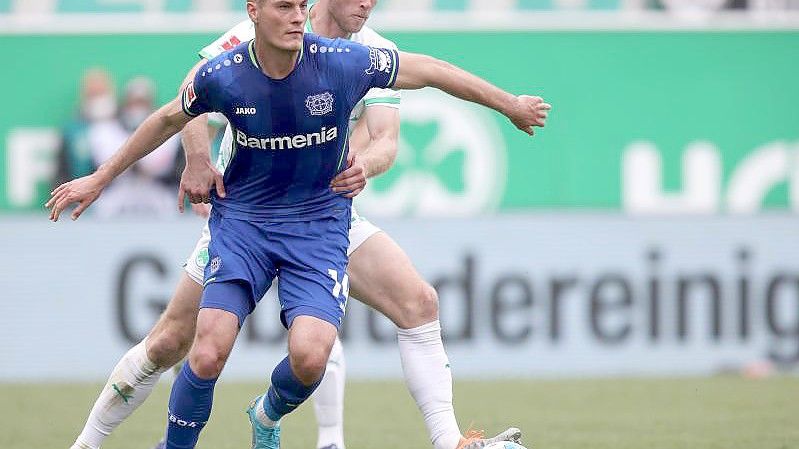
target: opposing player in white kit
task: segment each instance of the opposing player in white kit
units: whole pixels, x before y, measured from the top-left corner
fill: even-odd
[[[492,439],[483,439],[481,435],[461,435],[452,406],[452,380],[447,357],[441,340],[437,296],[433,288],[420,277],[407,256],[389,236],[353,212],[350,234],[349,261],[348,271],[352,296],[386,315],[397,325],[399,346],[406,383],[422,413],[435,449],[478,448],[492,441],[520,439],[520,431],[509,429]],[[202,288],[202,281],[209,235],[206,227],[200,240],[188,260],[170,304],[146,339],[126,353],[114,369],[73,448],[99,448],[104,438],[145,400],[162,373],[181,360],[191,347]],[[380,174],[390,167],[397,150],[399,93],[391,90],[372,89],[364,98],[351,119],[359,123],[352,126],[350,167],[333,180],[334,189],[352,197],[364,187],[366,178]],[[306,29],[328,37],[344,37],[376,47],[397,47],[364,25],[377,0],[320,0],[311,10]],[[344,382],[344,361],[340,343],[336,341],[323,381],[314,396],[319,432],[318,447],[343,447],[342,411]],[[184,191],[193,203],[207,202],[210,188],[216,185],[218,193],[222,194],[221,175],[210,163],[206,119],[200,117],[186,126],[184,133],[187,155],[187,167],[181,183],[181,207]],[[253,23],[248,20],[236,26],[202,51],[201,56],[208,59],[254,36]],[[220,153],[221,170],[228,161],[231,137],[229,128]],[[186,78],[191,80],[200,63]],[[543,127],[545,113],[540,123]]]

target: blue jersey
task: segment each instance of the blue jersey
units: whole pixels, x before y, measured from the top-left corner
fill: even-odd
[[[331,216],[334,210],[349,207],[351,200],[333,192],[328,184],[345,167],[348,149],[347,128],[351,111],[369,89],[391,87],[397,76],[399,58],[396,50],[369,47],[344,39],[333,40],[306,33],[303,47],[294,70],[284,79],[272,79],[262,72],[254,53],[254,40],[242,44],[210,60],[197,74],[183,92],[183,108],[186,113],[193,116],[208,112],[222,112],[232,125],[235,149],[224,176],[227,198],[212,197],[213,206],[222,216],[250,220],[277,221],[304,221]]]

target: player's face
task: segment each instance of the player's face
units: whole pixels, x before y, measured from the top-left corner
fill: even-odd
[[[247,4],[248,13],[255,26],[257,38],[265,40],[269,45],[282,50],[293,51],[298,51],[302,49],[304,27],[307,17],[307,0],[249,0]]]
[[[368,19],[371,12],[377,3],[377,0],[330,0],[330,13],[334,19],[341,28],[349,33],[355,33],[360,31]]]

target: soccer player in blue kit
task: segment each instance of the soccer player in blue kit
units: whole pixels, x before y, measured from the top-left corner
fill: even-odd
[[[196,114],[212,111],[224,112],[234,128],[236,151],[225,173],[226,198],[214,197],[210,227],[212,236],[194,347],[171,392],[167,438],[167,448],[192,448],[209,416],[214,385],[231,350],[240,326],[278,273],[283,322],[289,329],[289,354],[272,372],[272,384],[266,394],[256,399],[249,410],[255,448],[279,448],[279,419],[306,400],[319,382],[344,312],[347,294],[346,253],[351,200],[330,190],[330,180],[345,167],[347,148],[346,130],[351,109],[370,87],[418,88],[431,85],[505,113],[521,129],[532,134],[531,126],[543,124],[549,105],[531,97],[513,97],[515,108],[506,107],[510,99],[498,89],[486,89],[487,82],[453,86],[463,75],[447,64],[425,56],[363,46],[344,40],[333,40],[302,34],[307,12],[304,0],[252,0],[247,3],[248,14],[255,24],[256,38],[208,62],[179,97],[151,116],[117,153],[136,157],[147,153],[181,129]],[[56,192],[51,203],[53,220],[74,200],[68,189]],[[114,177],[132,162],[116,155],[104,168]],[[77,217],[95,198],[81,200],[72,217]]]

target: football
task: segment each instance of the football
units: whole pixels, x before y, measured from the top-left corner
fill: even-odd
[[[518,443],[505,441],[501,441],[492,443],[484,447],[484,449],[527,449],[527,448]]]

